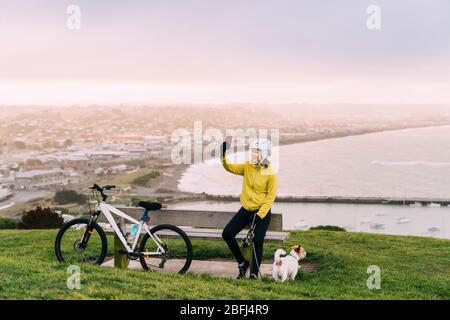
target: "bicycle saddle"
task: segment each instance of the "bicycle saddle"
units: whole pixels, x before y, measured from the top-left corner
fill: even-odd
[[[140,201],[138,204],[138,206],[143,208],[149,211],[151,211],[160,210],[162,206],[161,203],[157,202]]]

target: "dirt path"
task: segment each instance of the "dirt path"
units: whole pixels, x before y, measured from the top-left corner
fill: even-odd
[[[214,259],[215,260],[193,260],[187,273],[204,274],[209,274],[213,276],[233,278],[237,278],[238,272],[237,265],[235,261]],[[306,272],[314,272],[318,267],[318,262],[306,262],[304,263],[300,263],[299,267]],[[182,261],[175,261],[167,262],[165,270],[171,272],[179,270]],[[272,269],[272,263],[263,262],[261,269],[261,273],[265,276],[271,277]],[[129,269],[141,270],[142,267],[139,261],[130,261]],[[114,263],[114,259],[112,259],[102,264],[102,266],[113,267]]]

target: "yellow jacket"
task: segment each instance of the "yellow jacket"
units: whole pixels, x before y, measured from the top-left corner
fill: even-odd
[[[247,210],[251,211],[258,210],[257,214],[259,217],[264,218],[272,206],[275,200],[277,191],[277,175],[270,165],[268,167],[264,167],[246,162],[242,164],[231,164],[227,161],[226,156],[221,158],[223,166],[227,171],[237,175],[243,175],[244,177],[240,199],[242,206]]]

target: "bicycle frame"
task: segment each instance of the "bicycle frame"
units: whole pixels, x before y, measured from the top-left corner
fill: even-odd
[[[141,233],[143,229],[148,233],[152,240],[156,243],[158,247],[158,251],[154,252],[142,252],[142,254],[146,256],[159,255],[166,252],[161,245],[162,241],[155,235],[151,233],[149,228],[143,218],[139,221],[129,216],[123,212],[109,204],[102,201],[97,206],[96,212],[103,213],[119,239],[128,253],[133,253],[138,243]],[[125,238],[122,233],[113,216],[114,215],[118,216],[139,226],[136,236],[133,243],[131,247],[130,246]],[[149,212],[144,211],[143,217],[147,216]]]

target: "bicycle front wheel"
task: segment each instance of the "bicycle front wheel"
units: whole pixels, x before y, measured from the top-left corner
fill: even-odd
[[[140,261],[144,270],[160,270],[184,273],[188,270],[192,261],[193,253],[191,241],[184,231],[178,227],[168,224],[155,226],[149,231],[155,239],[151,238],[147,232],[143,238],[140,245]]]
[[[68,222],[62,226],[57,235],[55,242],[55,253],[59,262],[64,262],[72,264],[83,263],[96,264],[100,264],[103,262],[107,252],[107,241],[105,233],[98,224],[94,222],[90,225],[89,219],[82,218],[78,218]]]

